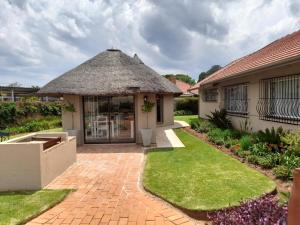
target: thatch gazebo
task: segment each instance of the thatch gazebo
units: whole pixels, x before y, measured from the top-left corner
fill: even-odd
[[[173,99],[174,95],[178,95],[182,93],[174,84],[160,75],[141,61],[137,55],[131,57],[116,49],[108,49],[85,62],[48,83],[38,93],[39,95],[54,96],[58,96],[63,97],[65,103],[74,105],[76,110],[73,114],[73,122],[69,112],[64,112],[62,118],[64,130],[75,129],[79,132],[78,139],[80,144],[85,143],[101,143],[132,142],[141,143],[141,139],[139,130],[146,127],[146,114],[142,112],[142,107],[145,99],[155,103],[154,109],[149,114],[149,127],[153,129],[154,133],[152,141],[155,144],[155,130],[156,126],[173,125]]]

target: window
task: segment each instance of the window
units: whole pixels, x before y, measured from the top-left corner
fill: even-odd
[[[229,114],[230,113],[246,115],[248,110],[247,93],[247,85],[245,84],[239,84],[241,85],[237,85],[226,87],[225,90],[225,108]]]
[[[205,89],[204,92],[204,101],[209,102],[216,102],[218,97],[218,93],[217,89]]]
[[[274,121],[286,123],[299,124],[300,118],[300,75],[293,75],[289,76],[261,80],[260,83],[259,100],[257,106],[257,111],[261,119]]]

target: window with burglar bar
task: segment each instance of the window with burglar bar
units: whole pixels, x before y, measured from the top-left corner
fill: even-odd
[[[216,102],[218,97],[218,92],[216,88],[212,89],[205,89],[204,92],[204,101],[209,102]]]
[[[260,119],[293,124],[300,124],[300,75],[291,75],[287,76],[262,80],[260,81],[259,100],[257,106],[257,111],[259,115]]]
[[[247,91],[248,87],[247,84],[240,84],[238,85],[232,85],[234,86],[225,87],[225,109],[226,109],[228,113],[246,115],[248,110],[248,95]]]

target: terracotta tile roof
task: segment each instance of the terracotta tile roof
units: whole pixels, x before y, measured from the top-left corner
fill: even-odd
[[[236,76],[242,74],[272,65],[279,64],[287,60],[300,56],[300,30],[279,39],[271,43],[259,50],[253,53],[236,60],[230,63],[221,69],[210,76],[198,83],[191,89],[199,87],[200,84],[205,84],[209,83],[230,77]]]
[[[189,88],[191,87],[191,85],[180,80],[176,80],[175,83],[175,84],[183,93],[187,93]]]

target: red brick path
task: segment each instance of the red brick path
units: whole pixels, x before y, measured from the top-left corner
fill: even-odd
[[[141,148],[135,145],[110,145],[102,146],[97,145],[93,146],[85,146],[78,149],[77,159],[77,163],[70,168],[47,187],[51,189],[77,189],[77,191],[71,194],[61,203],[46,212],[30,222],[26,225],[37,225],[41,224],[50,225],[57,225],[64,224],[77,225],[81,224],[90,225],[179,225],[186,225],[205,224],[202,222],[193,220],[173,207],[143,191],[140,187],[140,174],[143,169],[143,154]]]

